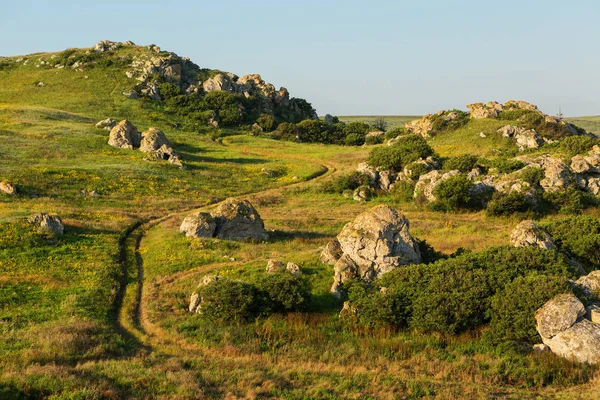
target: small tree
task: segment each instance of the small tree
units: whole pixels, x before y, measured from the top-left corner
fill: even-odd
[[[380,116],[375,118],[373,125],[375,128],[385,132],[388,126],[388,123],[384,116]]]

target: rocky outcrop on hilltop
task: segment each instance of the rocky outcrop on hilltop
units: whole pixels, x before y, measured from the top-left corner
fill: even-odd
[[[409,221],[403,214],[388,206],[380,205],[357,216],[355,220],[346,224],[342,230],[337,236],[324,250],[320,260],[333,264],[335,269],[334,283],[330,291],[339,296],[343,282],[351,278],[357,277],[368,282],[390,271],[403,265],[419,263],[421,259],[421,254],[417,243],[409,233]]]

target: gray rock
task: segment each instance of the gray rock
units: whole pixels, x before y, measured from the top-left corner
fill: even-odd
[[[532,351],[535,353],[542,353],[549,352],[550,350],[549,346],[548,346],[544,344],[535,344],[534,346],[533,344]]]
[[[359,187],[353,192],[353,199],[358,202],[363,202],[369,199],[372,195],[372,191],[370,187],[365,185],[363,185]]]
[[[273,273],[281,271],[283,267],[283,263],[282,262],[278,260],[270,259],[267,264],[266,269],[265,269],[267,273]]]
[[[379,173],[376,168],[371,166],[368,163],[364,162],[359,164],[356,171],[365,176],[369,179],[369,182],[370,186],[374,186],[378,180],[379,178]]]
[[[181,168],[185,168],[178,154],[167,144],[163,144],[159,149],[151,153],[156,158],[162,160],[167,160],[171,164],[179,166]]]
[[[188,237],[203,238],[213,238],[217,225],[215,219],[210,214],[202,212],[196,212],[187,216],[183,221],[180,227],[180,232]]]
[[[429,201],[433,201],[437,200],[434,194],[434,189],[442,182],[452,177],[460,174],[460,171],[456,170],[450,171],[442,174],[439,170],[434,170],[420,176],[415,186],[414,197],[416,198],[422,195],[425,199]]]
[[[158,150],[164,145],[169,146],[169,142],[165,134],[160,130],[156,128],[151,127],[146,131],[142,133],[142,139],[140,145],[140,151],[145,152],[153,152]]]
[[[587,307],[586,308],[586,319],[596,324],[600,324],[600,307],[598,304],[594,304]]]
[[[581,277],[575,282],[577,286],[581,289],[586,296],[600,300],[600,270],[596,270],[591,272],[587,275]]]
[[[127,120],[123,120],[116,125],[110,132],[108,144],[114,147],[129,149],[135,149],[139,147],[141,142],[141,136],[139,132],[135,126]]]
[[[190,303],[188,307],[189,312],[198,314],[202,314],[202,304],[203,300],[200,294],[196,291],[190,296]],[[205,275],[202,279],[198,286],[200,288],[205,287],[221,279],[221,277],[217,275]]]
[[[550,346],[554,350],[553,346],[546,343],[546,339],[550,339],[562,332],[572,327],[577,321],[577,320],[585,315],[585,307],[577,297],[569,294],[560,295],[549,301],[536,311],[535,315],[536,325],[536,329],[546,344]]]
[[[421,262],[421,255],[417,243],[409,233],[409,222],[403,214],[388,206],[380,205],[357,216],[355,220],[346,224],[337,237],[343,256],[335,263],[335,276],[332,291],[337,292],[342,282],[350,276],[356,276],[368,282],[400,266]]]
[[[220,204],[216,210],[211,213],[217,223],[216,236],[221,239],[232,240],[242,240],[246,239],[259,240],[267,240],[268,236],[265,230],[263,221],[258,213],[250,203],[246,200],[239,200],[231,198]]]
[[[542,163],[545,175],[545,177],[540,182],[540,184],[545,191],[552,192],[565,190],[574,180],[574,179],[569,169],[563,161],[556,157],[547,156],[542,158]]]
[[[334,265],[337,261],[343,254],[343,252],[337,239],[334,239],[328,243],[323,250],[320,256],[319,261],[323,263],[328,263],[326,264]]]
[[[592,322],[586,319],[583,319],[550,339],[545,339],[544,343],[549,346],[553,353],[564,358],[582,363],[595,364],[600,363],[600,325]]]
[[[286,266],[286,271],[290,273],[295,276],[300,274],[301,273],[301,269],[299,265],[295,263],[291,262],[288,262]]]
[[[381,190],[389,190],[394,182],[395,176],[389,171],[380,171],[379,174],[379,180],[378,185]]]
[[[111,118],[107,118],[107,119],[99,121],[99,122],[95,124],[95,127],[100,129],[104,129],[110,131],[113,129],[116,124],[116,121]]]
[[[37,227],[39,233],[45,234],[60,235],[64,234],[64,226],[59,216],[55,215],[50,215],[46,213],[40,213],[29,217],[28,222],[33,225]]]
[[[532,221],[528,220],[527,221],[523,221],[517,225],[511,234],[511,244],[516,247],[526,247],[530,246],[537,247],[548,250],[555,250],[556,246],[551,236]]]

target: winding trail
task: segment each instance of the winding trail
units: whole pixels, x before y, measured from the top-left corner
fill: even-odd
[[[121,266],[121,277],[118,292],[113,306],[115,317],[116,328],[125,338],[137,340],[141,348],[151,351],[156,347],[168,346],[176,341],[179,350],[183,347],[198,350],[197,346],[187,343],[181,343],[181,339],[170,338],[166,332],[159,328],[148,319],[147,302],[149,290],[145,284],[144,264],[140,249],[141,244],[147,230],[168,220],[176,217],[180,217],[194,210],[201,210],[221,203],[227,199],[223,198],[206,204],[199,208],[195,207],[180,209],[165,216],[143,220],[138,220],[124,231],[119,240],[119,262]],[[317,182],[331,176],[337,172],[338,168],[335,163],[327,163],[300,155],[287,155],[285,157],[320,165],[321,169],[304,181],[258,191],[239,194],[235,197],[243,197],[275,194],[291,188],[313,185]],[[233,146],[247,154],[255,154],[270,158],[274,158],[272,153],[242,146]],[[158,280],[178,279],[198,272],[194,269],[169,276],[162,277]],[[131,289],[133,279],[135,283],[135,294],[127,297],[127,291]],[[212,264],[217,267],[222,264]],[[230,261],[225,265],[231,265]]]

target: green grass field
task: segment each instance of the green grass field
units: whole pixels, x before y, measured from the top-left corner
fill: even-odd
[[[588,131],[597,135],[600,135],[600,116],[585,116],[581,117],[577,117],[567,118],[567,120],[579,126],[580,126]]]
[[[17,196],[0,195],[0,399],[48,398],[59,399],[336,398],[471,398],[532,398],[580,399],[598,398],[599,369],[578,365],[549,354],[520,353],[487,344],[480,329],[460,335],[428,334],[384,328],[369,329],[347,324],[337,316],[342,304],[328,293],[333,280],[333,267],[317,262],[321,248],[358,214],[378,204],[389,204],[401,210],[411,221],[411,233],[447,255],[461,248],[476,251],[509,242],[509,234],[519,219],[486,216],[485,212],[440,213],[386,194],[363,204],[325,190],[334,177],[354,170],[368,155],[370,148],[287,142],[252,136],[247,129],[189,132],[173,128],[179,117],[152,110],[119,94],[132,84],[121,67],[96,68],[78,72],[70,69],[36,68],[34,60],[51,54],[29,55],[30,63],[0,70],[0,179],[16,183],[21,191]],[[188,299],[204,274],[217,273],[233,279],[259,280],[269,259],[298,262],[313,290],[307,311],[261,318],[246,324],[217,326],[187,312]],[[271,240],[261,243],[190,239],[178,233],[182,219],[192,210],[211,210],[222,200],[235,196],[249,199],[262,216]],[[108,132],[94,128],[95,121],[109,117],[129,120],[142,130],[154,125],[164,131],[188,168],[182,170],[162,161],[146,161],[140,151],[116,149],[107,145]],[[441,155],[492,154],[492,149],[510,147],[495,131],[500,121],[478,121],[450,135],[436,137],[429,142]],[[65,223],[65,234],[54,243],[44,240],[26,221],[27,216],[41,211],[58,213]],[[416,117],[385,117],[392,128]],[[343,121],[370,121],[374,117],[339,117]],[[119,50],[120,57],[143,50],[136,48]],[[274,178],[264,174],[262,169],[278,171]],[[550,215],[547,220],[562,219],[564,215]],[[598,218],[597,208],[588,213]]]

